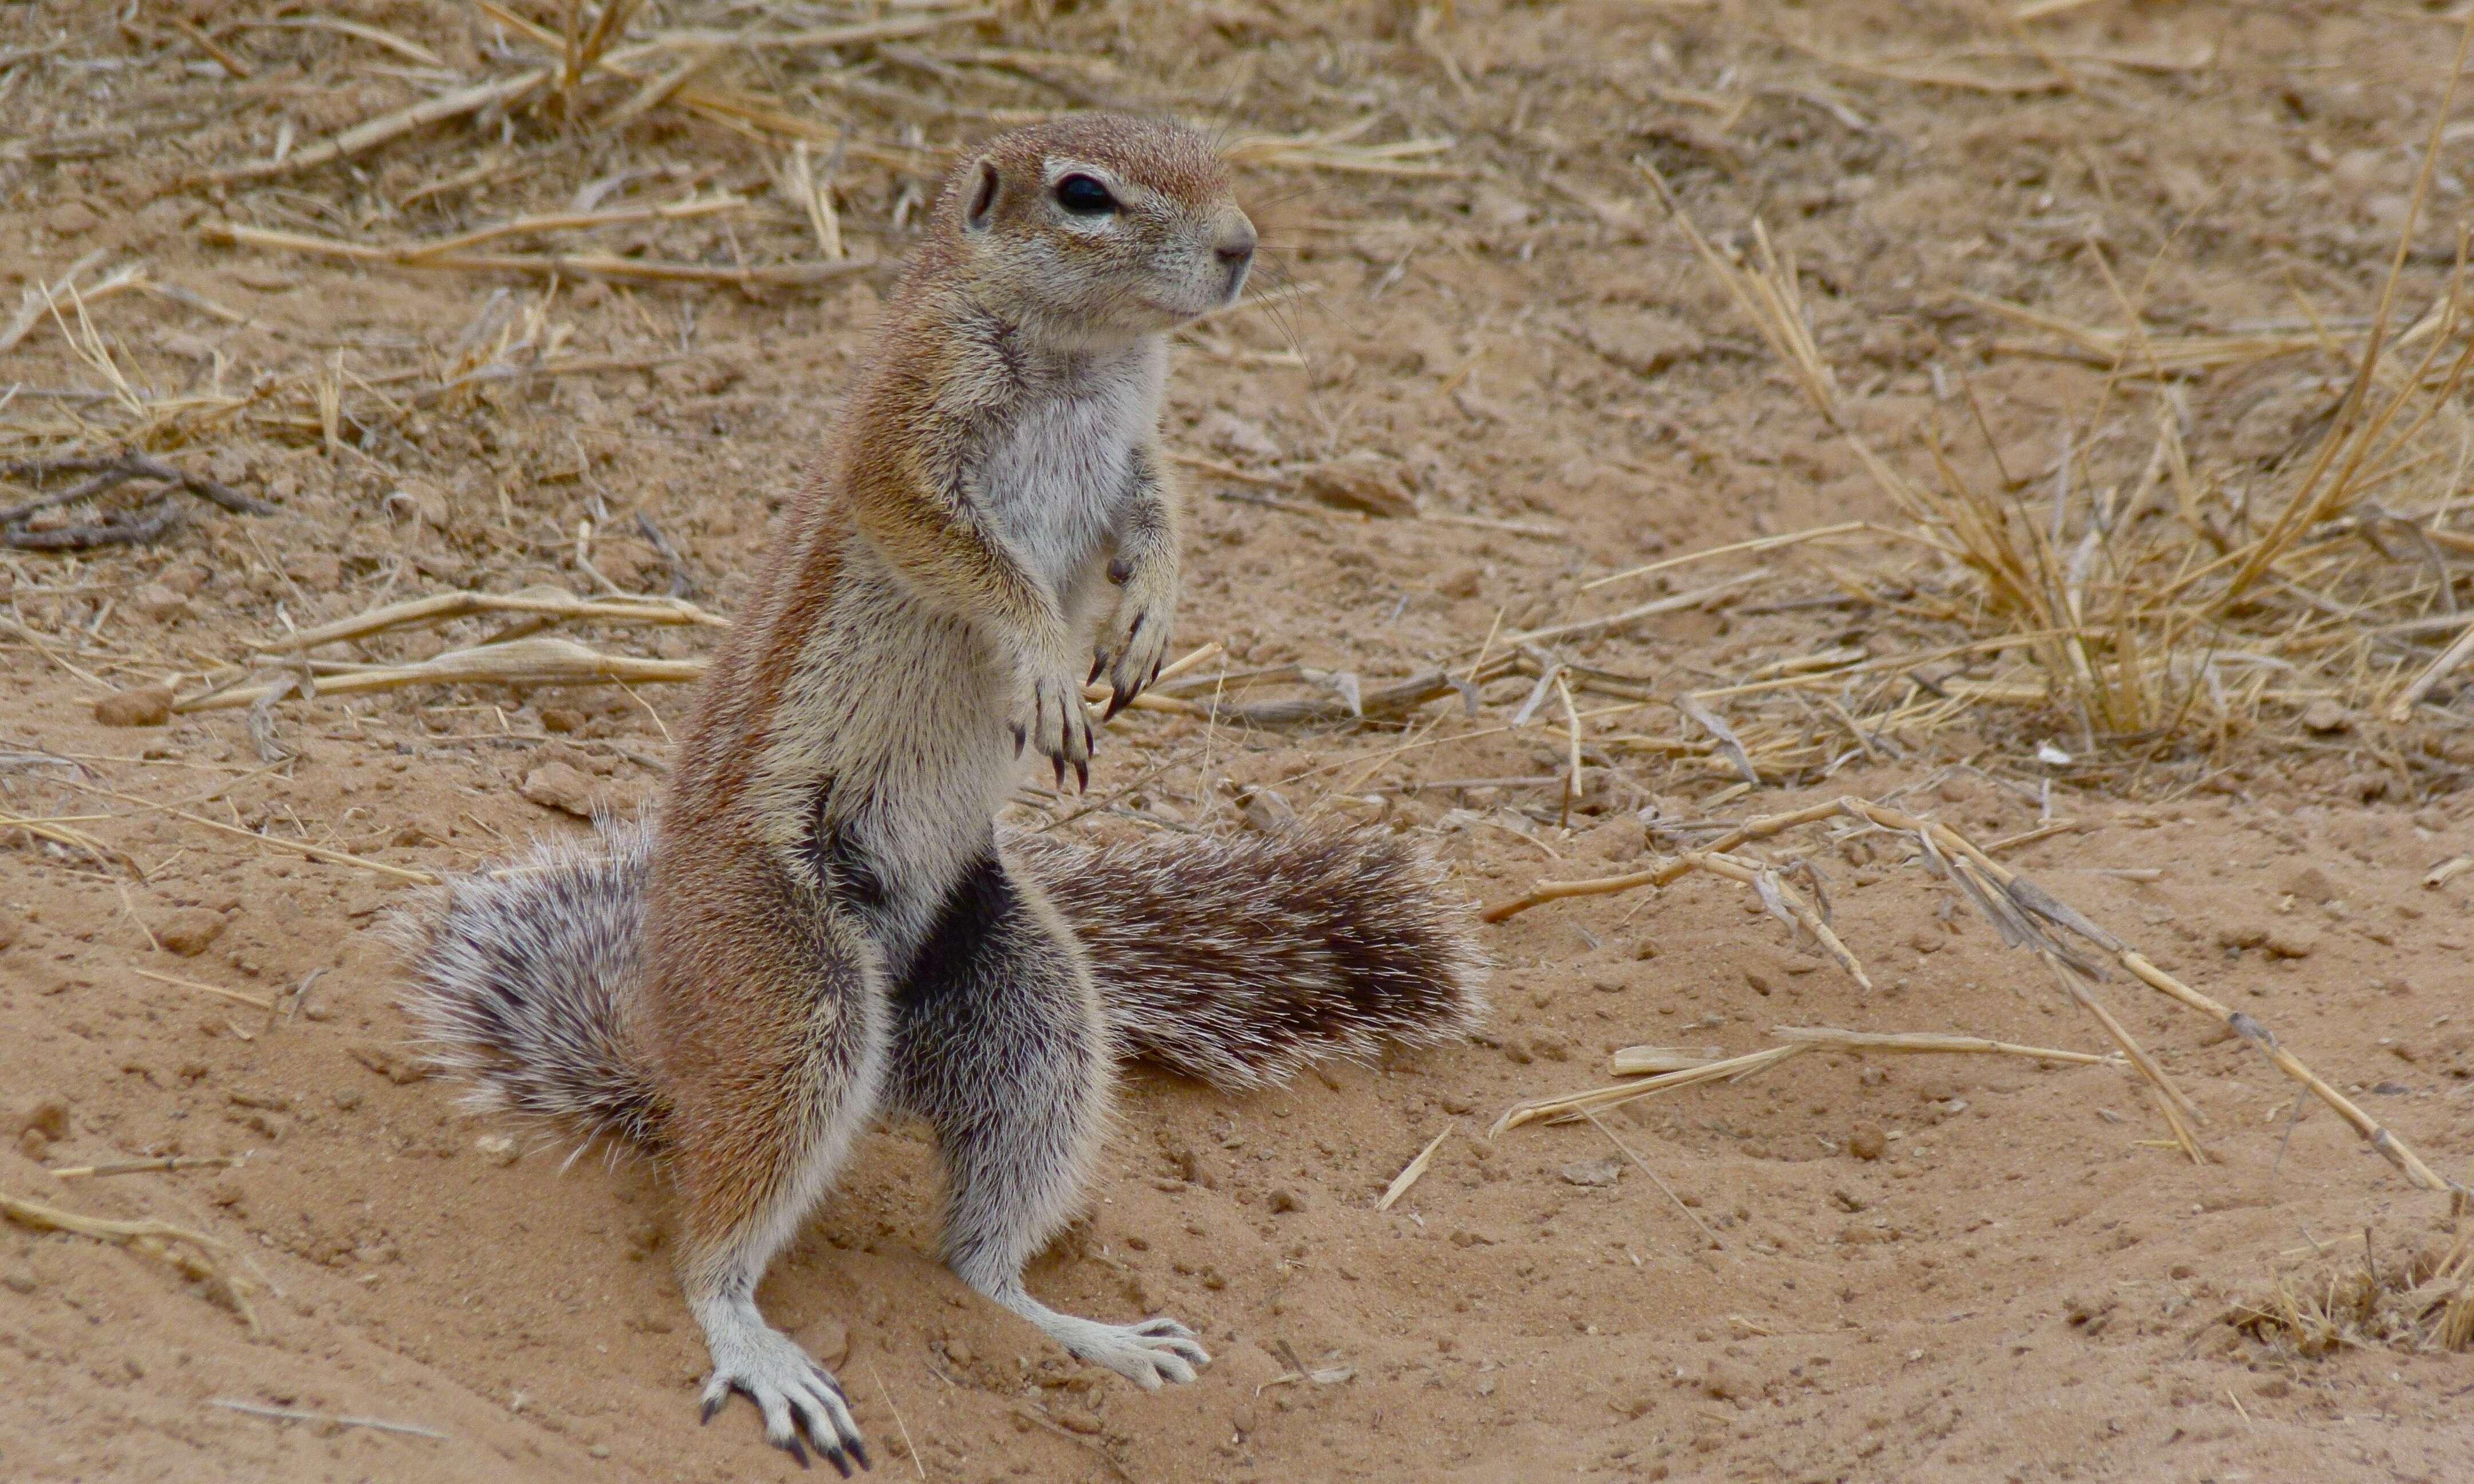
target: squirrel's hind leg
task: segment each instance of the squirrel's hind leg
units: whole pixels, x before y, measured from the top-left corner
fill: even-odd
[[[1209,1357],[1187,1328],[1166,1317],[1120,1327],[1059,1313],[1034,1300],[1022,1285],[1022,1268],[1068,1220],[1105,1121],[1115,1057],[1097,994],[1072,934],[1042,895],[992,853],[955,886],[896,1000],[888,1095],[934,1127],[946,1175],[945,1253],[950,1267],[976,1290],[1027,1320],[1077,1356],[1109,1368],[1146,1387],[1191,1380]]]
[[[838,1381],[791,1340],[766,1324],[754,1300],[763,1273],[824,1194],[878,1099],[888,1041],[881,972],[858,929],[835,911],[804,908],[787,883],[746,881],[733,907],[779,905],[778,922],[802,922],[805,931],[747,931],[724,935],[703,969],[766,992],[733,996],[742,1014],[718,1015],[711,994],[666,996],[652,1009],[670,1053],[663,1069],[673,1113],[665,1154],[682,1209],[680,1282],[708,1344],[714,1368],[701,1400],[708,1423],[737,1392],[758,1406],[768,1442],[807,1464],[803,1438],[844,1476],[870,1464],[861,1433]]]

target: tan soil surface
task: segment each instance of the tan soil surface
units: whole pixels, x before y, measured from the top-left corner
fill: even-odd
[[[447,83],[508,74],[530,56],[468,9],[425,0],[346,0],[317,13],[382,28],[435,51],[436,68],[337,30],[225,28],[279,7],[189,0],[135,21],[74,0],[0,11],[0,311],[93,249],[229,310],[240,323],[158,294],[98,302],[89,317],[122,374],[168,396],[329,373],[341,388],[460,354],[458,337],[525,331],[604,370],[516,379],[348,420],[239,421],[155,444],[282,508],[255,519],[197,505],[182,529],[147,547],[0,557],[0,807],[108,850],[0,828],[0,1193],[107,1219],[155,1217],[218,1242],[255,1328],[157,1254],[0,1222],[0,1472],[12,1479],[735,1479],[788,1476],[744,1409],[691,1424],[705,1359],[667,1263],[665,1194],[645,1167],[498,1139],[423,1077],[392,1003],[399,879],[219,832],[204,820],[414,870],[472,869],[539,836],[587,828],[536,798],[625,806],[654,796],[682,686],[432,689],[277,706],[267,763],[244,711],[176,716],[166,727],[100,725],[106,689],[173,680],[183,694],[245,645],[392,599],[455,587],[591,589],[574,534],[602,531],[591,561],[628,590],[666,591],[671,569],[633,518],[661,531],[726,613],[866,347],[884,278],[746,294],[365,266],[205,243],[216,221],[379,242],[567,208],[622,167],[655,171],[611,199],[671,199],[692,185],[759,195],[753,215],[622,227],[589,246],[721,264],[814,256],[810,220],[773,183],[777,151],[659,109],[613,136],[534,114],[451,122],[341,166],[216,188],[191,173],[304,146]],[[1511,1104],[1607,1081],[1609,1052],[1637,1043],[1757,1050],[1770,1026],[1972,1034],[2105,1050],[2102,1035],[1892,838],[1799,832],[1765,849],[1810,856],[1875,989],[1866,993],[1761,911],[1755,893],[1707,875],[1653,893],[1556,903],[1490,928],[1497,1015],[1479,1042],[1301,1078],[1234,1100],[1148,1073],[1131,1077],[1089,1219],[1033,1269],[1043,1298],[1105,1318],[1166,1311],[1203,1331],[1218,1361],[1196,1385],[1143,1396],[1044,1347],[933,1257],[934,1150],[914,1129],[876,1131],[762,1292],[846,1383],[879,1453],[876,1478],[1502,1480],[1569,1478],[2462,1480],[2474,1477],[2465,1356],[2374,1344],[2306,1359],[2226,1322],[2279,1282],[2401,1270],[2456,1240],[2443,1198],[2411,1189],[2327,1111],[2203,1017],[2118,981],[2098,991],[2205,1114],[2203,1166],[2171,1147],[2153,1100],[2120,1069],[2003,1059],[1814,1057],[1607,1116],[1681,1211],[1597,1128],[1485,1129]],[[1811,8],[1625,3],[1007,7],[1007,18],[911,45],[1040,49],[1085,94],[1241,119],[1286,133],[1370,120],[1362,144],[1447,137],[1434,177],[1266,168],[1249,174],[1273,279],[1314,288],[1277,315],[1212,324],[1183,354],[1170,400],[1181,452],[1259,471],[1370,448],[1402,460],[1428,518],[1359,521],[1219,498],[1261,491],[1200,468],[1193,481],[1180,648],[1223,642],[1240,670],[1296,664],[1359,673],[1368,688],[1443,663],[1506,630],[1613,610],[1577,583],[1662,555],[1846,518],[1894,517],[1662,217],[1634,159],[1655,162],[1711,231],[1762,216],[1800,262],[1822,345],[1864,425],[1908,468],[1928,418],[1986,468],[1963,371],[2027,480],[2058,453],[2098,372],[1993,352],[2035,338],[1950,297],[1954,289],[2118,323],[2090,248],[2184,328],[2369,312],[2412,186],[2455,32],[2420,8],[2099,1],[2019,28],[1879,0]],[[1594,753],[1568,827],[1556,781],[1402,789],[1450,780],[1553,778],[1564,747],[1507,727],[1531,682],[1398,727],[1249,730],[1138,710],[1112,726],[1092,779],[1110,805],[1062,827],[1243,827],[1236,784],[1276,787],[1300,811],[1391,817],[1497,900],[1540,878],[1631,870],[1650,849],[1643,813],[1668,824],[1897,790],[1980,841],[2033,830],[2041,796],[2079,827],[2004,855],[2195,985],[2256,1017],[2453,1178],[2474,1160],[2474,874],[2426,888],[2434,864],[2474,849],[2459,741],[2406,758],[2342,715],[2147,756],[2101,746],[2072,766],[2035,760],[2040,741],[2084,753],[2066,719],[1990,711],[1730,795],[1723,763]],[[1898,652],[1898,614],[1844,599],[1825,569],[1783,555],[1715,609],[1664,615],[1568,656],[1667,694],[1855,642]],[[2304,435],[2343,369],[2294,357],[2192,381],[2187,409],[2198,456],[2268,461]],[[62,451],[107,378],[47,318],[0,365],[12,457]],[[918,187],[881,164],[845,160],[840,223],[856,254],[898,254]],[[2462,151],[2443,160],[2410,286],[2427,302],[2465,203]],[[62,1181],[50,1170],[154,1156],[246,1156],[245,1163]],[[418,659],[495,626],[467,621],[332,653]],[[711,631],[586,629],[613,650],[678,658]],[[1429,1171],[1393,1209],[1377,1193],[1428,1140],[1450,1130]],[[253,77],[221,77],[174,18],[253,58]],[[440,1436],[246,1414],[236,1402],[410,1425]],[[738,29],[752,8],[671,9],[663,22]],[[866,76],[930,98],[946,79],[882,63]],[[917,110],[929,145],[987,126]],[[1673,591],[1751,568],[1723,561],[1671,574]],[[1062,106],[1015,79],[1002,107]]]

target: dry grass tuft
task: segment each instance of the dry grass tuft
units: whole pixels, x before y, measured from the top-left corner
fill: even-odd
[[[1859,747],[1885,735],[1915,738],[1960,722],[2030,743],[2057,737],[2108,759],[2212,753],[2253,733],[2272,741],[2349,730],[2400,775],[2450,724],[2444,682],[2474,654],[2474,617],[2459,617],[2460,586],[2474,578],[2474,529],[2459,491],[2474,432],[2463,395],[2474,346],[2462,260],[2419,313],[2399,320],[2408,248],[2427,199],[2444,99],[2387,283],[2359,329],[2340,334],[2321,319],[2296,329],[2183,336],[2151,327],[2097,246],[2089,251],[2120,307],[2122,324],[2104,329],[2017,305],[1968,298],[1978,308],[2060,342],[2059,353],[2108,373],[2061,436],[2062,455],[2033,478],[2006,472],[2035,467],[2021,450],[1996,447],[1978,408],[1967,426],[1984,438],[1999,476],[1972,475],[1937,427],[1925,429],[1926,468],[1904,471],[1884,459],[1818,347],[1793,263],[1756,219],[1740,252],[1709,238],[1653,170],[1649,181],[1675,222],[1801,393],[1905,518],[1897,528],[1836,526],[1765,541],[1886,539],[1913,560],[1855,571],[1824,566],[1840,589],[1949,636],[1946,646],[1845,660],[1701,692],[1758,713],[1736,723],[1765,774],[1806,777],[1836,748],[1814,749],[1808,725],[1813,695],[1829,693]],[[2194,451],[2188,386],[2214,370],[2306,357],[2345,369],[2307,445],[2289,450],[2268,472]],[[1690,559],[1673,559],[1590,585],[1634,579]]]
[[[728,286],[754,297],[798,293],[891,265],[958,148],[992,130],[1078,108],[1172,108],[1155,84],[1102,59],[982,44],[1007,19],[1002,8],[926,0],[883,16],[834,21],[771,12],[751,21],[712,6],[648,8],[637,0],[552,5],[478,0],[492,43],[463,58],[374,24],[312,14],[172,28],[232,83],[249,79],[276,54],[324,63],[378,54],[414,64],[421,97],[300,141],[285,124],[267,156],[213,162],[177,183],[217,203],[196,228],[205,241],[275,261],[308,256],[356,263],[375,273],[447,272],[537,282],[541,292],[520,310],[501,302],[435,345],[294,357],[279,368],[216,357],[206,375],[133,340],[110,321],[110,301],[139,295],[168,299],[223,326],[257,327],[258,318],[165,280],[146,262],[101,250],[27,289],[0,325],[0,355],[57,335],[85,374],[83,386],[0,386],[0,459],[177,453],[254,443],[323,447],[339,460],[381,466],[397,445],[420,443],[424,421],[470,415],[481,400],[538,378],[648,371],[679,357],[576,354],[559,296],[580,282]],[[1257,170],[1412,178],[1449,174],[1450,138],[1364,139],[1373,118],[1335,129],[1233,139],[1231,156]],[[753,144],[773,169],[735,175],[641,169],[648,136],[685,125],[724,130]],[[111,542],[146,545],[171,529],[164,506],[101,488],[36,521],[47,530],[74,515]],[[492,222],[464,219],[454,203],[523,177],[568,178],[565,200]],[[892,185],[892,233],[846,233],[837,198],[864,171]],[[403,225],[445,216],[451,229],[418,233]]]
[[[2400,1262],[2378,1262],[2365,1231],[2361,1257],[2331,1266],[2316,1279],[2280,1278],[2265,1297],[2239,1304],[2225,1317],[2235,1328],[2283,1351],[2304,1357],[2318,1357],[2344,1348],[2382,1347],[2404,1351],[2461,1352],[2474,1347],[2474,1234],[2461,1235],[2451,1247],[2427,1247]]]

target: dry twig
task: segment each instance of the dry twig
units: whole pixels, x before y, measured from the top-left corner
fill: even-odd
[[[1709,848],[1624,876],[1535,885],[1529,893],[1486,909],[1482,920],[1495,923],[1536,906],[1568,897],[1607,895],[1673,881],[1740,845],[1836,816],[1910,837],[1921,860],[1951,879],[2010,945],[2030,948],[2049,966],[2068,993],[2096,1017],[2159,1096],[2160,1106],[2179,1143],[2196,1160],[2201,1152],[2186,1122],[2198,1112],[2084,986],[2098,970],[2052,934],[2055,929],[2095,947],[2131,977],[2221,1024],[2258,1049],[2276,1069],[2330,1108],[2417,1188],[2450,1194],[2453,1208],[2466,1203],[2467,1188],[2436,1173],[2410,1146],[2289,1052],[2258,1019],[2223,1005],[2166,971],[2143,953],[2014,871],[1946,825],[1860,798],[1846,796],[1787,813],[1747,820]],[[1786,1049],[1680,1071],[1631,1087],[1652,1090],[1682,1078],[1684,1085],[1748,1070],[1738,1065]],[[1623,1088],[1581,1095],[1591,1108],[1628,1099]],[[1514,1123],[1543,1114],[1529,1112]]]
[[[36,1230],[57,1231],[131,1248],[165,1261],[199,1282],[213,1301],[232,1310],[252,1331],[258,1329],[257,1319],[227,1263],[225,1244],[199,1233],[154,1219],[121,1220],[85,1216],[0,1192],[0,1216]]]

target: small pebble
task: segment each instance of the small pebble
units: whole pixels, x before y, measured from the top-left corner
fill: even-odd
[[[1310,467],[1299,474],[1298,489],[1303,498],[1323,504],[1361,511],[1382,516],[1414,517],[1419,511],[1399,462],[1373,453],[1360,452]]]
[[[204,907],[193,907],[179,911],[154,926],[155,937],[167,950],[184,957],[193,957],[205,951],[224,931],[226,921],[223,915]]]
[[[2285,874],[2279,880],[2279,891],[2316,904],[2327,904],[2342,895],[2325,872],[2316,865],[2302,865]]]
[[[1561,1166],[1559,1173],[1563,1180],[1571,1185],[1588,1187],[1613,1186],[1618,1183],[1623,1170],[1622,1161],[1613,1156],[1603,1159],[1569,1162]]]
[[[594,817],[594,787],[590,778],[569,764],[552,761],[533,770],[522,780],[520,791],[524,798],[538,805],[584,819]]]
[[[1856,1159],[1867,1161],[1880,1160],[1886,1153],[1887,1139],[1885,1131],[1877,1123],[1865,1122],[1856,1126],[1849,1136],[1848,1150]]]
[[[29,1099],[15,1110],[11,1120],[12,1129],[19,1133],[36,1131],[48,1140],[65,1137],[68,1131],[68,1103],[61,1097],[51,1095]]]
[[[168,685],[151,685],[118,692],[103,697],[94,703],[94,714],[100,724],[115,727],[152,727],[164,725],[170,718],[174,696]]]
[[[837,1319],[822,1318],[806,1327],[802,1333],[806,1347],[818,1362],[829,1368],[838,1367],[847,1360],[850,1352],[850,1333],[847,1326]]]
[[[130,595],[129,606],[148,618],[159,623],[171,624],[191,616],[193,610],[185,596],[159,583],[143,585]]]
[[[2322,698],[2312,703],[2305,710],[2301,719],[2306,729],[2314,732],[2325,734],[2344,730],[2351,725],[2351,715],[2342,705],[2331,699]]]

